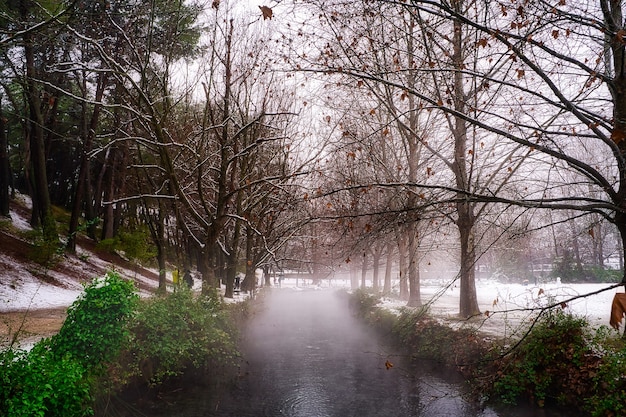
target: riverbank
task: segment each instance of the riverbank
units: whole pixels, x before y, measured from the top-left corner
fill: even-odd
[[[401,345],[415,358],[435,361],[448,368],[457,370],[466,378],[476,401],[488,404],[532,404],[540,410],[556,410],[556,415],[579,416],[625,416],[626,370],[626,345],[616,332],[604,326],[596,327],[583,317],[571,314],[560,306],[549,310],[516,327],[517,333],[505,338],[484,329],[479,318],[449,325],[451,319],[444,319],[424,309],[389,309],[388,300],[381,300],[367,291],[357,291],[349,296],[354,310],[362,319]]]

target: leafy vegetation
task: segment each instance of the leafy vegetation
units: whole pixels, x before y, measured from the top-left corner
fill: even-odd
[[[202,371],[203,373],[216,374],[216,370],[230,366],[238,355],[234,339],[234,329],[229,320],[216,293],[205,296],[197,296],[185,286],[180,286],[172,293],[144,300],[140,304],[130,324],[131,337],[126,342],[125,349],[113,369],[121,381],[156,386],[188,371]]]
[[[605,326],[595,329],[590,327],[586,319],[567,314],[559,308],[546,311],[536,319],[524,337],[518,340],[490,340],[482,337],[478,331],[469,326],[455,329],[434,319],[423,309],[402,309],[399,315],[390,315],[378,307],[375,295],[357,291],[352,296],[351,303],[360,307],[358,314],[371,324],[388,326],[386,320],[393,319],[392,334],[412,357],[436,361],[459,371],[471,381],[471,387],[476,396],[495,404],[515,405],[522,403],[532,403],[540,407],[553,407],[581,410],[594,417],[619,416],[626,412],[626,339],[619,337],[614,330]]]
[[[86,287],[82,296],[68,310],[67,317],[59,333],[51,339],[51,348],[57,357],[71,356],[89,368],[94,369],[103,363],[110,361],[115,358],[124,343],[131,336],[125,324],[133,314],[138,300],[134,284],[129,281],[123,280],[116,272],[110,272],[104,277],[95,279],[92,284]]]
[[[112,272],[85,287],[84,295],[69,308],[68,317],[59,333],[51,338],[40,340],[29,353],[11,348],[0,353],[0,364],[4,370],[0,382],[0,415],[9,417],[28,416],[86,416],[92,414],[92,380],[102,372],[105,361],[114,359],[128,333],[124,331],[124,323],[132,313],[137,298],[133,284],[123,280],[118,274]]]
[[[10,417],[33,416],[58,416],[69,417],[93,415],[97,399],[125,389],[131,385],[151,388],[170,381],[175,377],[196,372],[214,378],[232,365],[238,356],[230,316],[246,317],[246,307],[225,309],[216,292],[206,296],[197,296],[185,286],[180,286],[172,293],[139,301],[133,283],[124,280],[114,271],[84,287],[84,294],[69,308],[67,318],[58,334],[37,344],[28,352],[11,348],[0,352],[0,365],[4,369],[0,378],[0,415]]]
[[[523,399],[529,399],[540,406],[549,403],[560,405],[570,405],[578,403],[580,395],[586,393],[586,382],[590,377],[589,366],[594,367],[597,360],[588,343],[588,324],[585,319],[566,314],[558,309],[548,311],[548,313],[539,318],[530,332],[512,352],[501,360],[494,376],[493,391],[495,398],[505,403],[514,404]]]
[[[626,340],[622,338],[615,338],[615,330],[602,326],[596,330],[590,343],[591,347],[601,359],[591,375],[591,382],[588,388],[592,394],[585,400],[585,407],[593,417],[625,415],[626,411]]]
[[[356,315],[360,317],[364,317],[374,311],[375,307],[379,302],[379,296],[372,291],[367,289],[358,289],[351,295],[350,302],[350,308]]]
[[[97,247],[102,250],[113,252],[118,251],[123,253],[128,259],[142,263],[155,258],[157,251],[151,239],[149,229],[143,225],[132,230],[125,230],[119,231],[115,237],[102,240],[98,243]]]

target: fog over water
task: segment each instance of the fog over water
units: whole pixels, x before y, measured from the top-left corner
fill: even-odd
[[[385,343],[385,335],[378,335],[350,314],[347,297],[331,290],[312,290],[274,289],[266,293],[262,309],[257,312],[245,330],[244,361],[240,377],[235,386],[215,397],[200,389],[168,400],[170,405],[149,415],[176,416],[237,416],[344,417],[353,416],[493,417],[559,416],[543,411],[515,409],[498,412],[471,404],[463,398],[464,382],[454,373],[446,373],[436,364],[424,363],[409,365],[404,355]]]

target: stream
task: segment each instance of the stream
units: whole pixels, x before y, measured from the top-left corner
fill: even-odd
[[[556,417],[563,415],[544,410],[519,408],[502,410],[484,409],[466,400],[464,381],[455,373],[428,362],[411,363],[379,335],[350,314],[346,299],[331,291],[276,289],[265,296],[262,309],[252,318],[244,331],[243,362],[240,375],[235,385],[217,395],[202,387],[188,389],[164,400],[162,406],[147,412],[135,411],[134,416],[195,417],[253,417],[339,417],[412,416],[435,417]]]

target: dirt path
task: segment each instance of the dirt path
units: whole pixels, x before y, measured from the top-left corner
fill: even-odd
[[[26,344],[31,343],[44,337],[48,337],[57,333],[66,318],[66,308],[57,308],[55,309],[39,309],[28,311],[20,311],[4,312],[0,313],[0,346],[8,345],[15,339],[22,344]]]

